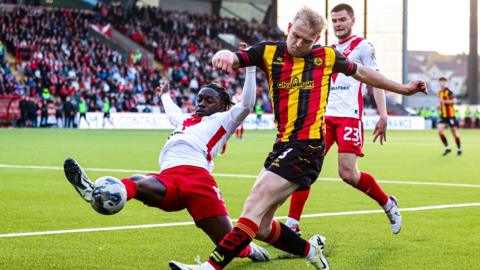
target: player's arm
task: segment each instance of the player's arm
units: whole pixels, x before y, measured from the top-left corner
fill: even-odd
[[[380,138],[380,144],[384,144],[382,143],[386,141],[386,133],[388,122],[388,117],[387,113],[386,104],[385,94],[384,90],[376,88],[373,88],[373,93],[378,112],[380,117],[376,124],[374,131],[374,135],[373,142],[376,142],[377,139]]]
[[[361,65],[357,65],[356,72],[352,75],[355,79],[365,83],[370,86],[383,89],[387,91],[409,96],[414,94],[420,92],[427,94],[428,92],[425,82],[421,80],[415,80],[411,81],[407,84],[401,84],[387,78],[379,72],[375,70]]]
[[[383,144],[384,141],[386,141],[386,133],[388,122],[385,94],[384,90],[377,88],[373,88],[373,94],[377,109],[380,117],[375,126],[373,134],[374,135],[373,142],[380,138],[380,144]],[[378,71],[378,64],[376,59],[375,52],[373,45],[369,42],[362,42],[359,47],[360,53],[360,60],[362,64]]]
[[[252,66],[256,66],[261,68],[263,63],[263,51],[265,47],[265,43],[261,43],[249,47],[244,50],[241,50],[237,52],[233,52],[229,50],[221,50],[216,53],[215,54],[212,59],[212,65],[216,68],[221,70],[225,72],[231,72],[233,68]]]
[[[161,99],[168,119],[171,124],[176,127],[182,124],[186,117],[185,116],[181,110],[174,102],[171,98],[168,92],[169,92],[169,82],[167,81],[162,81],[159,87],[156,88],[157,93],[161,95]]]
[[[255,103],[256,95],[256,67],[251,66],[246,68],[246,73],[245,82],[243,88],[241,101],[233,106],[227,113],[227,118],[224,125],[228,133],[233,133],[235,130],[245,119],[252,111]]]
[[[239,59],[235,53],[229,50],[224,49],[226,50],[221,50],[216,53],[215,54],[212,59],[212,62],[213,66],[223,71],[227,72],[231,72],[233,68],[238,68],[240,65]]]

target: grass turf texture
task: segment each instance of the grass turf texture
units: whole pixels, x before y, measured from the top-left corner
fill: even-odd
[[[310,218],[302,219],[302,230],[305,237],[318,233],[327,237],[326,251],[333,269],[477,269],[480,264],[480,207],[403,212],[404,226],[399,235],[392,235],[386,216],[382,213]],[[0,237],[0,269],[168,269],[167,262],[171,259],[192,263],[197,254],[205,260],[214,246],[203,232],[192,225],[171,227],[7,238]],[[0,234],[161,223],[191,221],[187,211],[169,213],[147,207],[136,201],[129,202],[121,213],[111,216],[99,215],[83,202],[64,177],[62,170],[11,168],[0,167]],[[62,167],[64,158],[72,155],[86,168],[130,169],[128,173],[87,171],[92,180],[107,174],[118,177],[130,176],[137,170],[158,171],[158,155],[169,133],[165,131],[124,131],[42,130],[2,129],[0,133],[0,164],[48,166]],[[370,132],[366,133],[365,158],[359,159],[359,168],[371,173],[378,179],[421,182],[434,182],[480,184],[478,176],[480,160],[480,131],[461,130],[464,155],[458,158],[453,151],[448,157],[442,157],[443,148],[435,131],[389,131],[387,145],[372,144]],[[216,173],[257,175],[273,142],[274,134],[269,131],[246,131],[245,141],[229,140],[228,155],[215,159]],[[461,187],[389,184],[383,183],[386,193],[396,195],[402,208],[424,206],[480,202],[480,187]],[[374,201],[342,182],[330,181],[316,181],[305,209],[304,214],[380,209]],[[216,176],[232,218],[238,218],[244,201],[253,183],[254,178],[224,177]],[[288,258],[285,254],[267,246],[275,259],[268,263],[252,263],[247,259],[236,259],[228,269],[306,269],[305,260],[301,258]],[[327,157],[320,177],[337,177],[337,156],[335,146]],[[278,211],[277,215],[287,215],[288,203]],[[454,140],[447,136],[454,150]]]

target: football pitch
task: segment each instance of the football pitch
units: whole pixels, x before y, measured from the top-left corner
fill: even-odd
[[[137,201],[130,201],[120,213],[110,216],[99,215],[81,199],[63,176],[63,159],[73,156],[85,169],[90,178],[95,179],[106,174],[121,178],[137,173],[158,172],[158,155],[168,135],[169,131],[121,130],[117,131],[0,129],[0,269],[168,269],[168,261],[172,259],[192,264],[198,255],[203,262],[214,247],[207,236],[193,224],[187,211],[170,213],[148,207]],[[360,159],[359,167],[375,176],[386,192],[398,198],[404,221],[402,231],[397,235],[392,235],[387,218],[374,201],[338,179],[336,146],[327,156],[320,177],[314,185],[301,222],[303,236],[308,239],[312,234],[321,234],[327,238],[326,253],[333,269],[480,269],[480,130],[460,130],[464,155],[458,158],[453,151],[448,157],[441,156],[443,148],[435,131],[389,131],[386,145],[372,144],[371,130],[366,132],[365,157]],[[273,143],[274,131],[246,131],[243,142],[232,138],[228,144],[228,155],[216,158],[214,173],[232,218],[238,218],[244,201]],[[235,259],[228,269],[308,269],[304,258],[293,258],[261,242],[257,242],[271,252],[273,259],[266,263],[253,263],[246,259]],[[277,214],[281,220],[288,214],[287,202]],[[455,151],[453,138],[447,133],[449,141]]]

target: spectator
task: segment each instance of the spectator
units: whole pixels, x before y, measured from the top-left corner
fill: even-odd
[[[47,127],[48,121],[48,107],[47,100],[42,100],[41,103],[41,114],[40,127]]]
[[[464,112],[464,127],[467,128],[472,128],[472,112],[470,108],[471,107],[467,105]]]
[[[64,127],[69,128],[73,128],[74,121],[75,117],[75,109],[74,105],[71,101],[71,97],[69,96],[67,96],[63,107],[64,117]]]
[[[6,60],[6,49],[2,41],[0,39],[0,64],[4,64]]]
[[[475,111],[474,115],[475,119],[475,128],[480,128],[480,110],[477,108]]]
[[[56,126],[57,128],[61,128],[63,126],[64,120],[64,105],[60,97],[56,97],[55,100],[55,112]]]
[[[33,127],[37,127],[38,122],[37,118],[38,114],[38,106],[37,101],[33,98],[31,99],[29,99],[27,105],[27,126]]]

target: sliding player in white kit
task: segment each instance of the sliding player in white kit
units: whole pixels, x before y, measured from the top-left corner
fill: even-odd
[[[359,171],[357,167],[357,157],[364,157],[362,150],[364,139],[362,118],[363,114],[363,100],[362,91],[367,87],[363,83],[341,73],[332,74],[328,102],[325,116],[326,130],[325,139],[327,152],[335,142],[338,146],[338,164],[339,175],[343,181],[363,192],[376,201],[385,211],[390,222],[392,231],[395,235],[401,230],[402,220],[395,197],[387,195],[378,184],[373,176],[366,172]],[[374,48],[366,39],[352,35],[352,28],[355,22],[354,12],[351,6],[344,4],[339,4],[332,9],[331,14],[332,23],[338,42],[332,47],[354,62],[378,70]],[[300,217],[309,194],[309,188],[293,193],[291,201],[290,210],[286,225],[299,234],[301,233],[299,223]],[[387,115],[384,91],[380,89],[374,89],[374,96],[380,116],[375,128],[373,142],[379,137],[381,145],[386,139]]]
[[[229,95],[224,88],[213,84],[202,87],[198,94],[195,113],[189,116],[184,114],[171,98],[168,92],[168,83],[156,90],[162,93],[161,97],[168,120],[175,128],[165,144],[159,158],[160,168],[160,173],[141,175],[135,175],[121,180],[125,187],[127,195],[127,200],[134,198],[149,206],[158,208],[165,211],[178,211],[187,209],[198,227],[202,229],[216,245],[232,230],[232,223],[216,181],[210,173],[213,169],[213,159],[230,136],[243,121],[253,109],[256,95],[255,67],[247,67],[245,84],[242,95],[242,101],[230,108],[232,104]],[[97,198],[92,193],[94,185],[80,166],[74,159],[69,158],[65,160],[64,167],[66,177],[85,201],[95,205]],[[254,261],[267,261],[271,258],[266,250],[252,243],[238,254],[239,257],[247,257]]]

